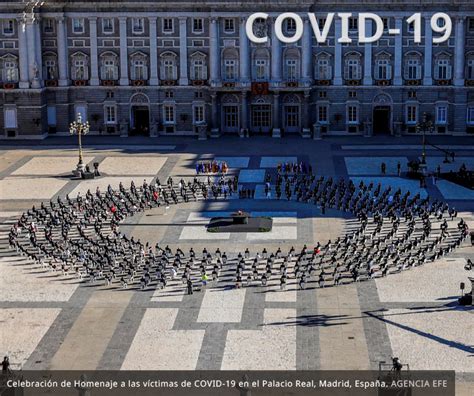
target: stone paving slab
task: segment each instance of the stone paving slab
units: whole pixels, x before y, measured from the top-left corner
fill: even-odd
[[[83,197],[89,189],[94,194],[98,186],[100,188],[101,192],[105,192],[109,184],[115,189],[118,189],[120,182],[122,182],[125,188],[129,188],[132,180],[133,180],[137,187],[143,184],[143,180],[146,180],[148,184],[152,181],[153,177],[146,175],[142,176],[129,177],[103,177],[98,179],[90,180],[84,180],[79,183],[69,194],[71,198],[76,197],[79,191]]]
[[[179,240],[228,240],[230,237],[230,233],[211,232],[207,232],[206,228],[203,226],[184,226],[179,237]]]
[[[262,169],[242,169],[244,170],[240,170],[239,177],[239,183],[262,183],[264,180],[266,171]]]
[[[460,282],[467,282],[467,273],[464,269],[465,259],[448,257],[433,263],[428,263],[422,266],[384,278],[379,278],[375,280],[381,302],[409,302],[413,301],[422,302],[451,302],[456,300],[459,296],[460,290],[459,288]],[[437,285],[431,288],[430,285]]]
[[[419,185],[419,181],[395,177],[351,177],[351,180],[357,185],[362,181],[367,184],[373,182],[375,187],[379,183],[381,183],[383,189],[391,185],[393,193],[400,188],[403,193],[410,191],[412,196],[413,196],[419,193],[422,198],[426,197],[427,193],[426,189],[420,188]]]
[[[230,169],[241,168],[247,168],[249,165],[250,157],[238,157],[224,156],[220,156],[215,158],[216,161],[220,162],[225,161]]]
[[[298,161],[298,158],[295,156],[273,156],[271,157],[263,157],[261,158],[260,167],[263,168],[275,168],[280,164],[288,162],[290,163],[294,163]]]
[[[47,177],[43,178],[23,177],[7,177],[0,181],[0,200],[37,199],[42,200],[42,199],[46,200],[50,199],[69,182],[66,180]]]
[[[178,308],[150,308],[147,309],[132,343],[121,368],[123,370],[195,370],[205,332],[205,330],[172,330],[178,313]]]
[[[259,330],[229,330],[228,332],[221,370],[296,370],[296,328],[295,323],[296,313],[296,309],[276,309],[270,308],[264,310],[264,319]]]
[[[78,280],[72,277],[66,278],[62,277],[61,272],[54,273],[46,270],[37,265],[27,261],[20,257],[0,257],[0,297],[0,301],[9,302],[15,301],[20,302],[57,301],[68,301],[78,286]]]
[[[109,175],[148,175],[152,176],[156,175],[167,161],[167,157],[145,157],[136,155],[134,156],[130,156],[108,157],[101,162],[99,169],[100,171]]]
[[[282,226],[276,225],[278,226],[273,226],[272,230],[268,232],[263,232],[247,233],[247,240],[252,241],[260,240],[264,241],[271,240],[297,240],[297,226]]]
[[[474,351],[473,341],[474,325],[473,315],[461,307],[445,307],[433,308],[420,306],[412,309],[392,309],[382,312],[374,312],[373,314],[386,323],[394,355],[400,358],[403,363],[408,363],[411,370],[454,370],[458,372],[465,372],[474,373],[474,366],[471,361]]]
[[[450,200],[474,200],[474,190],[470,190],[466,188],[451,182],[444,180],[439,180],[437,183],[437,187],[445,199]]]
[[[35,157],[31,159],[23,166],[13,172],[12,175],[49,175],[54,176],[64,174],[71,174],[71,171],[76,168],[78,161],[78,156],[64,156],[60,157],[54,156]],[[87,156],[82,158],[85,165],[89,164],[95,157]],[[92,163],[91,168],[92,170]]]
[[[242,312],[244,304],[246,291],[245,289],[217,289],[214,288],[205,290],[204,296],[197,321],[199,322],[222,323],[240,323],[242,316]]]
[[[397,164],[400,163],[402,172],[406,172],[408,159],[407,157],[346,157],[344,158],[348,175],[381,175],[381,164],[386,163],[386,175],[397,175]]]
[[[56,318],[60,311],[58,308],[5,308],[0,310],[0,349],[4,355],[9,356],[13,371],[21,368],[35,349]]]

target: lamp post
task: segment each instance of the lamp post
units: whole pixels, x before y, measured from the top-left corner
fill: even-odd
[[[422,150],[422,154],[421,165],[426,166],[426,133],[427,131],[432,132],[433,130],[433,125],[426,112],[424,112],[423,115],[422,122],[417,124],[416,126],[417,132],[422,132],[422,146],[423,144]]]
[[[77,119],[73,122],[70,125],[69,131],[71,135],[78,134],[79,154],[79,161],[77,165],[76,171],[79,173],[83,172],[85,168],[83,161],[82,146],[82,135],[86,135],[89,131],[90,127],[88,121],[82,123],[82,117],[80,113],[77,114]]]

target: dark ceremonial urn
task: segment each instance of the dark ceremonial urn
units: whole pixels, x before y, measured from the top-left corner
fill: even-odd
[[[207,232],[267,232],[271,231],[273,222],[271,217],[253,217],[248,213],[240,210],[233,213],[228,217],[216,217],[211,219],[207,227]]]

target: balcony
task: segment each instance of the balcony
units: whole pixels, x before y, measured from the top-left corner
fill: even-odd
[[[117,80],[107,80],[103,79],[105,80],[101,80],[101,85],[103,86],[107,86],[109,87],[118,85],[117,84]]]
[[[57,87],[58,85],[58,80],[54,79],[48,79],[50,80],[45,80],[45,86],[48,87]]]
[[[447,79],[435,79],[435,84],[439,86],[447,86],[452,84],[452,81]]]
[[[327,86],[331,85],[331,79],[318,79],[316,80],[315,81],[315,85],[322,86]]]
[[[421,85],[421,79],[405,79],[405,85],[412,86],[417,86]]]
[[[134,80],[130,80],[130,85],[137,87],[144,86],[148,85],[147,84],[147,80],[139,79],[132,79]]]
[[[17,88],[18,84],[17,82],[4,82],[2,85],[3,89],[10,90],[8,89],[13,89]]]
[[[298,80],[295,78],[287,78],[285,83],[286,87],[293,88],[299,87],[298,86]]]
[[[235,88],[236,86],[236,81],[234,80],[224,80],[222,83],[222,87],[225,88]]]
[[[361,79],[345,79],[345,85],[352,86],[360,86],[361,84]]]
[[[196,86],[203,86],[207,85],[207,80],[201,79],[192,79],[191,81],[191,85]]]
[[[83,86],[87,86],[89,83],[89,81],[87,80],[73,80],[73,85],[77,87]]]
[[[380,86],[388,86],[392,84],[392,81],[389,79],[379,79],[375,80],[375,85]]]
[[[177,84],[177,80],[161,80],[161,84],[164,86],[176,86]]]
[[[251,91],[253,95],[268,95],[269,93],[269,83],[267,82],[252,82],[251,85]]]

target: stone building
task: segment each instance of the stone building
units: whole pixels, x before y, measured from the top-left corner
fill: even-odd
[[[90,122],[92,133],[108,135],[193,135],[205,130],[212,136],[241,133],[279,135],[299,134],[303,136],[392,134],[397,135],[421,133],[417,127],[426,112],[433,126],[429,133],[460,135],[474,134],[474,3],[470,0],[400,0],[395,3],[384,0],[319,0],[242,2],[222,0],[192,2],[184,1],[64,1],[27,2],[0,0],[0,136],[5,139],[37,138],[68,133],[68,126],[79,114]],[[348,44],[340,44],[341,22],[336,17],[325,44],[317,44],[307,17],[307,12],[314,13],[321,25],[328,12],[352,12],[354,17],[349,19],[349,34],[355,40]],[[305,26],[303,37],[295,44],[284,44],[274,38],[274,20],[281,12],[295,12],[302,16]],[[358,12],[373,12],[383,17],[384,31],[382,38],[373,44],[357,44]],[[447,12],[454,23],[451,36],[445,43],[433,44],[430,18],[436,12]],[[271,18],[255,21],[255,34],[268,34],[269,40],[264,45],[250,42],[245,32],[245,20],[254,12],[267,12]],[[405,20],[415,12],[422,12],[422,42],[415,43],[412,26]],[[296,28],[293,20],[286,19],[284,33],[291,36]],[[399,29],[401,34],[391,34],[392,29]],[[372,31],[372,23],[367,23],[367,31]]]

